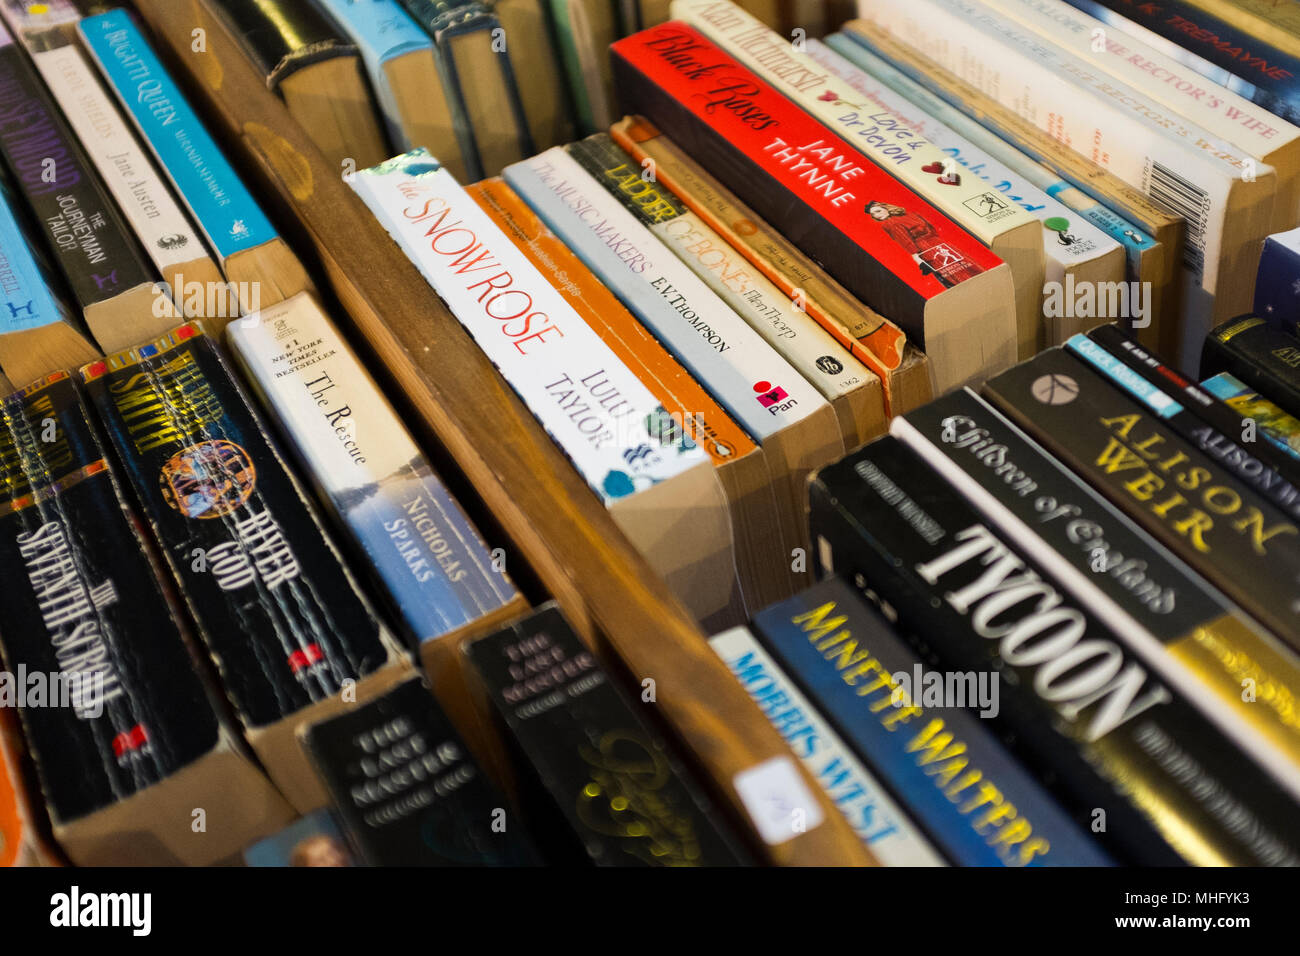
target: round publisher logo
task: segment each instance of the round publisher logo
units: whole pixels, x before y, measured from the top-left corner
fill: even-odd
[[[207,519],[225,516],[243,504],[252,493],[256,480],[255,467],[241,447],[226,440],[213,440],[190,446],[172,456],[161,468],[160,479],[164,498],[170,506],[190,518]]]
[[[1038,377],[1031,385],[1031,394],[1039,403],[1051,405],[1061,405],[1069,403],[1077,397],[1079,390],[1077,383],[1071,376],[1060,374],[1051,374]]]
[[[816,360],[817,367],[826,374],[835,375],[843,371],[844,365],[834,357],[828,355],[820,357]]]

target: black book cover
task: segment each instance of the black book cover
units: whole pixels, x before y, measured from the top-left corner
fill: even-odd
[[[1179,386],[1187,381],[1178,376],[1176,381],[1156,370],[1164,368],[1152,358],[1150,365],[1139,361],[1136,354],[1113,340],[1110,348],[1105,347],[1092,337],[1076,335],[1065,344],[1066,349],[1113,383],[1114,387],[1136,399],[1160,416],[1167,425],[1244,484],[1255,489],[1292,520],[1300,520],[1300,491],[1286,478],[1254,456],[1241,440],[1243,433],[1242,418],[1212,395],[1213,404],[1201,405],[1197,396],[1190,399],[1197,405],[1185,405],[1182,401],[1190,390]],[[1259,435],[1252,447],[1263,452],[1269,442]],[[1123,341],[1123,333],[1113,326],[1108,328]],[[1222,429],[1210,423],[1209,418],[1218,419]],[[1206,393],[1196,385],[1194,396]],[[1227,421],[1216,413],[1226,413]],[[1167,369],[1169,377],[1178,374]],[[1102,339],[1111,338],[1103,332]]]
[[[413,866],[503,866],[536,864],[534,850],[501,796],[481,772],[421,677],[404,682],[364,705],[303,730],[302,741],[360,853],[370,865]]]
[[[1233,446],[1240,450],[1243,457],[1244,477],[1253,479],[1252,483],[1264,490],[1283,481],[1292,488],[1279,502],[1286,507],[1300,506],[1300,459],[1291,456],[1260,434],[1252,442],[1245,439],[1245,417],[1199,383],[1180,374],[1134,341],[1116,325],[1108,324],[1092,329],[1087,336],[1166,394],[1175,399]],[[1230,454],[1215,440],[1216,457]],[[1202,442],[1213,440],[1207,431]],[[1254,465],[1249,462],[1251,458],[1258,459]]]
[[[356,680],[386,664],[389,652],[382,628],[361,595],[295,478],[291,474],[214,346],[197,323],[189,323],[152,344],[112,356],[82,369],[83,380],[199,627],[200,634],[216,661],[226,690],[246,726],[262,727],[341,691],[345,681]]]
[[[975,673],[991,670],[1001,676],[998,712],[989,718],[1006,743],[1071,812],[1075,822],[1115,856],[1137,865],[1300,863],[1300,844],[1291,821],[1295,802],[1242,754],[1179,691],[1163,680],[1082,602],[979,513],[920,458],[894,438],[884,438],[820,472],[812,487],[812,529],[828,571],[847,578],[896,615],[897,629],[942,670]],[[1104,828],[1097,827],[1096,810],[1104,811]],[[1008,457],[1006,473],[1014,472],[1015,460]]]
[[[218,738],[218,721],[148,552],[88,420],[88,412],[71,377],[58,372],[0,403],[0,575],[5,583],[4,611],[0,618],[0,646],[17,700],[0,700],[0,706],[18,706],[53,819],[63,823],[86,815],[162,780],[214,748]],[[46,697],[36,701],[37,681]]]
[[[1256,390],[1293,416],[1300,417],[1300,340],[1267,324],[1264,319],[1249,315],[1236,318],[1212,330],[1206,340],[1202,355],[1201,376],[1203,380],[1217,373],[1227,371]]]
[[[574,835],[591,863],[604,866],[673,866],[736,865],[747,861],[717,810],[671,752],[667,744],[621,692],[569,626],[553,602],[507,628],[468,644],[466,652],[525,764],[525,779],[536,780]]]
[[[111,299],[122,292],[156,280],[146,255],[95,172],[88,157],[24,53],[0,25],[0,148],[17,191],[26,199],[40,225],[42,237],[55,258],[81,308]]]
[[[358,56],[358,51],[327,12],[309,0],[223,0],[217,7],[232,25],[242,44],[266,79],[268,89],[275,90],[284,78],[303,66],[336,56]]]
[[[1178,435],[1151,412],[1060,348],[1054,348],[988,381],[982,393],[1054,454],[1182,559],[1290,645],[1300,649],[1300,527]]]

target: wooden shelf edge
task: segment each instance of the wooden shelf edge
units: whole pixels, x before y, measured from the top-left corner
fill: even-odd
[[[768,861],[788,865],[872,865],[871,855],[705,640],[704,634],[619,530],[574,469],[414,267],[263,83],[207,0],[136,0],[136,7],[163,46],[159,55],[184,73],[176,77],[226,142],[244,151],[266,193],[272,193],[310,238],[346,313],[465,474],[572,623],[587,640],[603,640],[637,677],[653,677],[662,713],[741,820],[749,820],[733,781],[740,772],[778,756],[790,759],[821,808],[822,824],[765,848]],[[207,48],[194,51],[200,28]],[[751,826],[754,845],[763,845]]]

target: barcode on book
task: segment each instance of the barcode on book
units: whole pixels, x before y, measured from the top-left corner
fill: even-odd
[[[1169,212],[1183,218],[1186,223],[1186,234],[1184,246],[1184,264],[1198,283],[1202,280],[1205,260],[1205,245],[1211,201],[1207,192],[1158,162],[1148,159],[1144,177],[1146,194]]]

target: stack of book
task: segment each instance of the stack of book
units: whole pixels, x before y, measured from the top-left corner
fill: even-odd
[[[1300,93],[1170,42],[1197,36],[1092,0],[863,0],[856,14],[842,4],[583,0],[139,0],[0,1],[0,558],[10,588],[0,631],[0,859],[8,863],[330,865],[1300,865],[1300,340],[1300,100]],[[1262,48],[1300,46],[1262,23],[1253,0],[1195,0]]]

